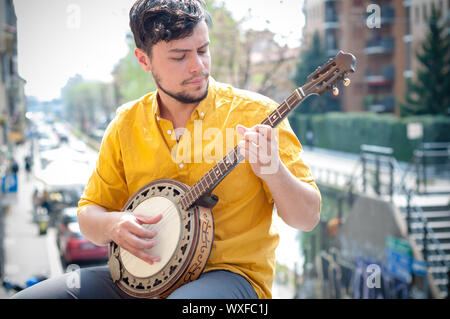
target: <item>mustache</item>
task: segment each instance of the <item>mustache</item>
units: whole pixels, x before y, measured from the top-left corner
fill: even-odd
[[[207,78],[211,75],[210,74],[209,72],[203,72],[202,74],[195,76],[192,77],[188,79],[183,81],[182,84],[183,85],[200,78]]]

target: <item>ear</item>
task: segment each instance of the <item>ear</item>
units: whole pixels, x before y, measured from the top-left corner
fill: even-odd
[[[136,58],[137,58],[139,63],[143,69],[143,70],[147,72],[151,71],[151,68],[150,59],[145,51],[141,49],[137,48],[136,48],[134,53],[135,53]]]

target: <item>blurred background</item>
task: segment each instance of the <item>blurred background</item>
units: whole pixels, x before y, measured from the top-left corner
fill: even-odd
[[[340,94],[308,97],[288,118],[304,148],[303,159],[311,168],[322,194],[321,222],[311,233],[300,232],[285,225],[274,215],[281,235],[273,294],[274,298],[400,298],[405,299],[448,298],[450,259],[450,0],[350,0],[267,0],[263,1],[209,0],[207,4],[214,22],[211,32],[212,76],[218,81],[261,93],[281,103],[321,65],[342,50],[350,52],[357,57],[356,73],[350,76],[351,86],[338,85]],[[104,130],[121,104],[138,98],[155,89],[153,79],[141,69],[133,54],[135,46],[128,24],[128,12],[135,0],[38,0],[0,0],[0,282],[0,298],[7,298],[14,293],[41,280],[83,267],[107,263],[107,251],[90,243],[80,233],[76,216],[77,202],[94,167]]]

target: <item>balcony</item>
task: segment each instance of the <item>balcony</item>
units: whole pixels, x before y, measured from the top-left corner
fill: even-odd
[[[369,95],[364,97],[364,104],[367,111],[378,113],[383,113],[394,112],[395,108],[396,101],[395,100],[395,96],[391,95],[377,96]]]
[[[15,27],[7,24],[3,24],[3,25],[4,26],[0,25],[0,53],[6,52],[10,52],[13,50],[15,41],[16,41],[16,37],[17,31]]]
[[[370,55],[377,54],[389,54],[394,52],[395,46],[395,39],[392,37],[384,37],[378,39],[376,38],[372,39],[367,42],[365,50],[366,54]]]
[[[394,7],[390,6],[385,6],[381,8],[381,23],[391,23],[395,22],[395,11]]]
[[[339,21],[338,16],[334,7],[328,6],[327,6],[325,11],[325,15],[324,28],[327,29],[335,29],[339,28]]]
[[[395,78],[395,67],[392,65],[386,65],[388,66],[383,66],[381,69],[381,74],[376,74],[370,70],[369,69],[366,75],[365,80],[368,85],[372,87],[376,87],[392,85],[393,82]]]

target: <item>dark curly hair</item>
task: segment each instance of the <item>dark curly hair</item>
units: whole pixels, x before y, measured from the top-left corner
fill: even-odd
[[[130,11],[130,26],[133,33],[135,42],[137,47],[143,50],[150,56],[152,47],[159,42],[164,41],[168,42],[172,40],[181,39],[192,35],[193,30],[198,23],[204,20],[209,25],[211,25],[211,18],[208,12],[204,8],[205,4],[203,0],[137,0]]]

